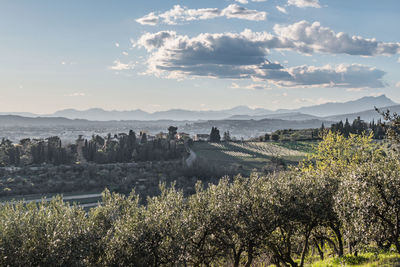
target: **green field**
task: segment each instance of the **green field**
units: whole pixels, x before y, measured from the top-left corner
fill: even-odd
[[[272,170],[280,166],[276,165],[291,165],[296,164],[307,156],[307,153],[299,149],[293,149],[270,142],[223,142],[219,143],[195,142],[192,148],[200,160],[204,160],[212,164],[227,167],[231,166],[231,167],[239,169],[240,172],[247,175],[256,169],[257,171]]]
[[[273,144],[279,146],[293,150],[300,151],[306,153],[310,153],[314,152],[316,146],[318,145],[319,141],[287,141],[283,142],[273,142]]]

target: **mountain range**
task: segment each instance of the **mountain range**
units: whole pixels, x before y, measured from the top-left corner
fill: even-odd
[[[362,118],[366,115],[365,120],[379,117],[373,107],[381,108],[390,107],[397,110],[397,103],[396,103],[384,95],[379,96],[368,96],[355,100],[341,103],[333,102],[294,109],[286,109],[272,110],[261,108],[252,109],[246,106],[238,106],[230,109],[220,110],[197,111],[180,109],[173,109],[165,111],[159,111],[152,113],[147,112],[139,109],[126,111],[113,110],[109,111],[99,108],[93,108],[85,110],[67,109],[61,110],[51,114],[41,115],[24,112],[1,112],[0,115],[16,115],[26,117],[61,117],[71,119],[82,119],[94,121],[116,121],[135,120],[146,121],[165,120],[184,121],[227,120],[252,120],[273,119],[294,120],[298,121],[316,119],[336,120],[345,118],[348,114],[349,119],[358,116],[357,113],[364,112]]]

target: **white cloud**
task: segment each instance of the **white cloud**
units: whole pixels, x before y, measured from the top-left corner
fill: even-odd
[[[76,93],[66,94],[63,96],[72,97],[81,97],[85,96],[85,93],[81,93],[77,92]]]
[[[399,64],[400,62],[400,56],[397,61]]]
[[[232,4],[222,10],[221,15],[226,17],[229,18],[235,18],[239,19],[257,21],[261,21],[266,19],[267,14],[268,13],[259,11],[247,9],[243,7],[241,7],[235,4]]]
[[[246,0],[235,0],[235,1],[240,3],[243,4],[248,4],[248,1]]]
[[[130,54],[128,52],[124,51],[122,53],[123,55],[128,56]]]
[[[268,0],[252,0],[252,2],[266,2]]]
[[[233,18],[246,20],[259,21],[266,19],[267,13],[263,11],[252,10],[242,7],[241,7],[236,4],[232,4],[227,7],[223,9],[213,8],[191,9],[177,5],[176,5],[171,9],[163,13],[157,14],[153,12],[148,14],[143,17],[136,20],[139,23],[143,25],[156,25],[161,22],[170,25],[174,25],[179,23],[184,22],[199,20],[205,20],[220,17]]]
[[[307,7],[320,8],[319,0],[288,0],[288,5],[293,5],[297,7],[303,8]]]
[[[382,79],[386,72],[376,69],[376,68],[358,64],[354,64],[348,65],[344,64],[340,64],[335,66],[327,65],[322,67],[308,66],[299,66],[286,69],[290,76],[289,78],[273,77],[266,77],[269,82],[281,87],[324,87],[347,88],[379,88],[386,87]]]
[[[66,65],[66,63],[67,62],[63,61],[62,60],[61,65]]]
[[[113,62],[114,64],[114,65],[109,67],[109,69],[114,70],[129,70],[134,68],[135,64],[132,62],[127,63],[123,63],[118,59]]]
[[[287,10],[283,7],[279,6],[276,6],[276,9],[280,12],[286,14],[288,14]]]
[[[159,17],[153,12],[151,13],[150,13],[141,18],[140,18],[135,21],[143,25],[153,25],[151,26],[157,25],[159,21]]]
[[[294,43],[285,39],[279,38],[264,32],[259,33],[246,30],[241,33],[230,33],[216,34],[204,33],[192,38],[169,31],[165,31],[151,34],[146,32],[133,46],[143,47],[151,54],[147,60],[147,74],[176,79],[182,79],[196,76],[217,78],[236,79],[251,79],[258,82],[267,82],[282,87],[310,87],[379,88],[385,86],[382,79],[386,72],[373,68],[358,64],[316,67],[312,66],[303,66],[284,68],[281,64],[267,60],[269,48],[290,48],[295,47]]]
[[[310,23],[306,21],[301,21],[287,26],[279,25],[275,25],[274,28],[275,33],[282,39],[292,43],[290,49],[306,53],[319,52],[338,54],[342,53],[344,54],[369,56],[378,55],[392,55],[400,52],[400,43],[387,43],[379,42],[375,39],[368,39],[358,36],[351,36],[342,32],[337,33],[326,27],[322,27],[319,22]]]
[[[317,52],[322,53],[343,54],[369,56],[382,55],[392,55],[400,53],[400,43],[387,43],[378,41],[375,39],[369,39],[358,36],[351,36],[342,32],[337,33],[326,27],[322,27],[319,22],[310,23],[306,21],[302,21],[289,25],[274,25],[275,35],[267,32],[253,32],[250,30],[246,30],[239,34],[228,33],[222,34],[226,38],[232,38],[236,40],[243,39],[251,41],[252,44],[256,44],[261,49],[283,49],[296,51],[309,54]],[[170,31],[163,31],[154,34],[148,33],[144,34],[136,43],[138,46],[142,46],[149,50],[155,49],[164,46],[164,41],[177,42],[176,38],[183,40],[183,36],[177,37],[176,32]],[[198,36],[197,38],[213,38],[219,34],[211,35],[206,33]]]
[[[400,81],[398,82],[397,82],[395,86],[398,87],[400,87]]]
[[[121,46],[120,45],[117,41],[115,44],[115,45],[117,48]]]

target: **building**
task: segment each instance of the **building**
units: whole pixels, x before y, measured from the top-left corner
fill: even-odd
[[[190,134],[182,132],[176,134],[176,139],[181,140],[191,139],[190,138]]]
[[[195,139],[195,141],[209,141],[210,137],[210,135],[208,134],[196,134]]]

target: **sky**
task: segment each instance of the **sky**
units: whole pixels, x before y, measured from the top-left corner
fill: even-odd
[[[43,0],[1,0],[0,8],[0,112],[30,112],[45,114],[68,108],[85,109],[98,107],[108,110],[129,110],[140,109],[151,112],[175,108],[195,110],[224,109],[240,105],[270,109],[293,108],[331,102],[342,102],[366,96],[385,95],[400,103],[400,32],[399,27],[400,1],[396,0],[217,0],[149,0],[145,1],[131,0],[112,1],[106,0],[73,0],[65,1]]]

